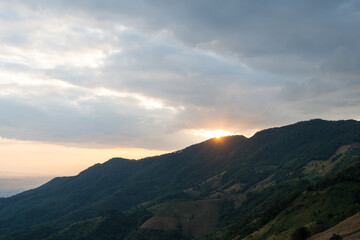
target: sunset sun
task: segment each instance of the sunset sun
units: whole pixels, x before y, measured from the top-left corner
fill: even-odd
[[[0,240],[137,239],[254,239],[360,239],[360,27],[360,0],[280,1],[225,0],[221,1],[76,0],[20,0],[0,1]]]
[[[194,135],[198,136],[202,136],[208,138],[216,138],[218,139],[224,136],[235,135],[236,133],[229,132],[221,129],[215,130],[209,130],[201,129],[199,130],[194,130]]]

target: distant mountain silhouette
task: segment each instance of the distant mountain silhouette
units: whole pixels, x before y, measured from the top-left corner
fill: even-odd
[[[278,228],[277,232],[269,231],[265,234],[280,236],[282,232],[291,231],[296,235],[296,228],[309,224],[294,213],[299,196],[307,189],[315,194],[324,179],[333,179],[350,172],[349,168],[356,168],[360,153],[360,123],[354,120],[338,121],[327,121],[317,119],[260,131],[250,138],[242,136],[232,136],[209,140],[169,154],[137,160],[114,158],[102,164],[97,164],[85,170],[76,176],[56,178],[38,188],[4,199],[0,199],[0,239],[184,239],[202,236],[206,239],[222,239],[243,238],[266,226],[272,219],[286,211],[303,225],[291,224]],[[340,216],[334,208],[328,207],[334,216],[328,222],[314,217],[315,221],[323,222],[322,227],[309,228],[310,234],[315,234],[340,222],[360,209],[356,193],[343,200],[337,198],[338,206],[351,205],[352,209]],[[356,191],[357,172],[353,170],[355,175],[344,185],[352,192]],[[333,180],[333,186],[338,185],[341,181]],[[286,222],[286,217],[282,216],[280,223]],[[325,195],[333,200],[335,194]]]

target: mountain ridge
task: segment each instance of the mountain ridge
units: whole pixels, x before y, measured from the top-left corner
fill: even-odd
[[[260,131],[249,138],[240,135],[211,139],[188,147],[178,151],[158,156],[145,158],[137,161],[121,158],[113,158],[102,164],[97,164],[81,172],[77,176],[56,178],[38,188],[4,199],[0,199],[0,236],[38,225],[45,225],[61,229],[73,223],[102,216],[103,212],[110,209],[117,211],[126,211],[143,206],[147,209],[162,202],[181,201],[195,201],[219,195],[225,205],[219,209],[222,213],[217,217],[220,225],[226,223],[226,218],[236,221],[239,216],[244,215],[254,218],[273,201],[295,189],[302,189],[306,186],[324,177],[317,171],[304,172],[303,168],[310,162],[316,160],[327,160],[343,145],[360,142],[360,123],[354,120],[328,121],[316,119]],[[336,165],[331,167],[332,171],[337,171],[354,164],[350,149]],[[246,200],[230,213],[226,213],[226,208],[232,208],[227,202],[233,202],[241,194],[246,194]],[[269,177],[272,178],[255,189],[251,187]],[[180,216],[181,224],[185,226],[191,220]],[[216,184],[212,184],[208,179],[219,176]],[[185,191],[192,188],[192,194]],[[195,215],[194,221],[201,217]],[[138,230],[145,233],[149,230]]]

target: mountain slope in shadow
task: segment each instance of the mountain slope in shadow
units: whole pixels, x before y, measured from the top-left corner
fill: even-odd
[[[294,189],[304,189],[306,186],[349,166],[355,163],[352,152],[360,141],[360,123],[354,120],[340,121],[326,121],[317,119],[260,131],[250,138],[242,136],[232,136],[209,140],[173,153],[142,159],[137,161],[119,158],[112,159],[102,164],[97,164],[73,177],[56,178],[40,187],[5,199],[0,199],[0,234],[4,235],[14,231],[20,231],[37,226],[46,226],[57,231],[75,223],[103,217],[105,211],[132,211],[136,207],[146,208],[152,214],[158,214],[152,207],[162,203],[177,201],[184,202],[218,198],[224,205],[220,208],[216,222],[220,225],[234,221],[241,216],[255,217],[272,202],[280,198]],[[326,164],[324,162],[332,158],[339,148],[346,145],[353,146],[336,164],[331,165],[326,173],[317,170],[303,171],[313,163]],[[177,218],[180,226],[185,226],[190,219],[185,221],[181,214]],[[153,230],[139,229],[140,223],[135,223],[136,229],[147,234]],[[230,206],[238,197],[242,199],[235,209]],[[131,234],[140,238],[139,232]]]

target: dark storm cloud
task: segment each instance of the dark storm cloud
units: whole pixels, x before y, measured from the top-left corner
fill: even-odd
[[[81,1],[57,0],[51,1],[29,0],[0,4],[1,18],[4,22],[1,33],[0,74],[14,78],[17,85],[8,86],[10,80],[3,83],[4,94],[0,94],[0,105],[7,114],[0,122],[1,136],[48,141],[64,141],[110,143],[130,146],[176,148],[190,139],[181,133],[189,129],[222,128],[241,133],[244,129],[258,129],[318,117],[330,119],[359,118],[360,108],[360,43],[360,5],[358,1],[287,1],[283,0],[265,1],[143,1],[139,0],[129,1],[93,0]],[[24,75],[31,79],[54,79],[74,86],[57,92],[57,84],[47,96],[41,88],[27,89],[24,85]],[[97,96],[95,91],[102,88],[127,95],[127,97]],[[28,122],[19,120],[21,114],[27,114]],[[12,117],[18,120],[11,122]]]
[[[75,1],[58,1],[58,7],[62,6],[70,12],[80,12],[94,16],[104,20],[110,20],[118,19],[120,23],[130,24],[143,30],[154,31],[168,30],[174,35],[176,39],[192,47],[212,50],[224,55],[235,55],[241,61],[258,71],[266,71],[281,75],[285,73],[296,78],[300,74],[312,74],[305,81],[317,73],[319,67],[323,70],[323,74],[337,74],[341,72],[345,75],[355,74],[355,80],[358,80],[359,69],[358,65],[360,46],[357,40],[360,36],[360,31],[358,27],[360,22],[360,9],[358,1],[285,1],[277,0],[275,1],[130,1],[101,1]]]
[[[360,35],[356,24],[359,20],[359,4],[355,1],[287,1],[283,0],[269,1],[248,1],[130,1],[58,1],[58,7],[62,6],[70,12],[82,12],[106,20],[118,19],[127,24],[138,25],[144,29],[155,30],[168,29],[184,42],[197,46],[203,44],[209,47],[214,46],[227,51],[231,54],[248,57],[260,55],[275,54],[296,55],[300,57],[310,57],[317,59],[327,56],[334,50],[342,45],[350,47],[356,45],[355,37]]]

